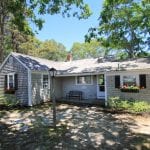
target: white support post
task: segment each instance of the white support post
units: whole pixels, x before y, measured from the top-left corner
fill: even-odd
[[[31,72],[28,68],[28,106],[32,106],[32,94],[31,81]]]
[[[104,75],[105,81],[105,106],[109,105],[108,104],[107,89],[107,80],[106,71]]]

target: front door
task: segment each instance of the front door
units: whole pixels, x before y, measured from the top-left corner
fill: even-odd
[[[100,99],[105,99],[105,78],[104,74],[100,74],[98,75],[97,76],[97,98]]]

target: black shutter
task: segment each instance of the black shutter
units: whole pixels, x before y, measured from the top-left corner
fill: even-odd
[[[115,88],[120,88],[120,77],[121,76],[117,75],[115,77]]]
[[[4,89],[7,89],[7,75],[5,75],[4,84]]]
[[[140,88],[146,88],[146,75],[144,74],[140,74],[142,75],[139,75],[140,84]]]
[[[18,74],[16,74],[14,75],[15,85],[15,90],[18,90]]]

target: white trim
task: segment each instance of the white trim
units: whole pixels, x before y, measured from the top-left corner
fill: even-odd
[[[42,84],[42,89],[44,89],[43,86],[43,76],[46,75],[48,76],[48,89],[50,89],[50,81],[49,74],[47,73],[42,73],[41,79],[42,81],[41,80]]]
[[[136,86],[140,86],[139,83],[139,74],[137,74],[131,73],[133,74],[129,73],[128,74],[124,74],[120,75],[120,85],[123,86],[123,76],[135,76],[136,78]]]
[[[31,72],[28,68],[28,106],[32,106],[32,91],[31,78]]]
[[[5,59],[2,64],[1,63],[0,70],[1,70],[3,66],[4,66],[7,61],[12,54],[10,53]]]
[[[75,85],[93,85],[93,75],[82,75],[80,76],[75,76]],[[91,83],[87,84],[88,83],[82,84],[84,83],[78,84],[77,81],[77,77],[85,77],[86,76],[90,76],[91,78]]]
[[[13,89],[15,86],[15,81],[14,77],[15,73],[10,73],[6,74],[7,76],[7,88],[10,89],[9,84],[9,76],[13,76]]]
[[[108,104],[108,100],[107,91],[107,84],[106,77],[107,79],[106,74],[105,72],[104,76],[105,84],[105,106],[109,105]]]
[[[105,72],[98,72],[94,73],[90,72],[92,73],[79,73],[65,74],[57,74],[56,77],[66,77],[79,76],[86,76],[91,75],[92,76],[100,74],[103,74]]]
[[[145,70],[147,69],[140,69],[138,70],[130,70],[120,71],[116,71],[106,72],[106,74],[107,76],[118,75],[133,74],[150,74],[150,69]]]
[[[99,75],[104,75],[104,81],[105,81],[105,76],[105,74],[103,73],[99,74],[96,76],[96,81],[97,95],[97,99],[105,99],[105,93],[106,95],[105,91],[101,91],[101,96],[98,94],[100,94],[99,87],[99,83],[98,79]],[[101,86],[104,86],[105,89],[105,83],[105,82],[104,83],[104,85]],[[102,94],[103,92],[104,96]]]
[[[20,61],[17,57],[12,54],[10,55],[13,57],[21,64],[27,69],[30,70],[24,63]]]

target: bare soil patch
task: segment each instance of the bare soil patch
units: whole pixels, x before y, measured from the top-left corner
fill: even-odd
[[[150,149],[150,116],[135,115],[129,114],[114,114],[109,112],[105,112],[99,107],[76,106],[64,104],[57,105],[57,130],[55,130],[51,127],[52,123],[52,115],[51,104],[45,104],[40,106],[29,108],[10,110],[0,110],[0,149],[13,150],[31,150],[35,149],[42,150],[56,149],[73,150],[100,150],[98,149],[107,150],[113,149],[116,150],[126,149],[135,150]]]

